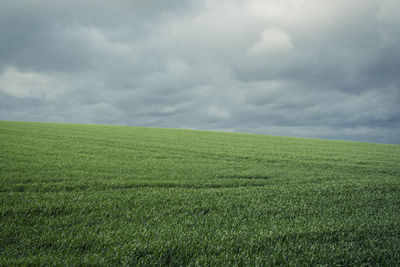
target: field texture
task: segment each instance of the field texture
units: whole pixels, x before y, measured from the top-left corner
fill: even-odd
[[[214,266],[281,265],[400,265],[400,146],[213,132],[129,127],[43,123],[10,122],[0,121],[0,265],[38,264],[145,265],[210,265]]]

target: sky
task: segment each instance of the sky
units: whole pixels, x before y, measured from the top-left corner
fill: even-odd
[[[400,0],[173,0],[165,1],[143,0],[51,0],[1,0],[0,9],[0,120],[88,123],[228,131],[287,136],[334,139],[396,144],[400,143]]]

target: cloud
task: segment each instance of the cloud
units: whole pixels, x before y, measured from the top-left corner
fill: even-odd
[[[6,68],[3,73],[0,77],[0,92],[6,95],[18,98],[43,98],[49,101],[55,100],[57,98],[67,90],[65,87],[63,82],[50,75],[48,76],[41,74],[30,72],[20,72],[12,68]]]
[[[293,45],[291,42],[291,37],[285,32],[279,29],[271,28],[267,28],[262,31],[259,41],[250,47],[247,51],[248,54],[253,57],[274,56],[282,56],[287,53],[294,49]]]
[[[400,19],[397,15],[400,5],[396,0],[357,0],[343,1],[291,0],[278,1],[244,0],[193,1],[189,0],[159,1],[68,1],[16,1],[5,0],[0,9],[0,119],[116,124],[220,130],[391,143],[399,144],[400,128]]]

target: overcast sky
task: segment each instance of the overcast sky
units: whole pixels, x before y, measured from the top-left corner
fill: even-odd
[[[119,0],[115,1],[103,0],[1,0],[0,9],[0,120],[13,120],[110,124],[229,131],[289,136],[337,139],[400,144],[400,0],[192,0]]]

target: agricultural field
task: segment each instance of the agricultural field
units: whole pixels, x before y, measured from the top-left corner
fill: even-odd
[[[232,133],[133,127],[0,121],[0,265],[122,265],[249,266],[282,265],[400,265],[400,146],[366,143],[281,137]]]

